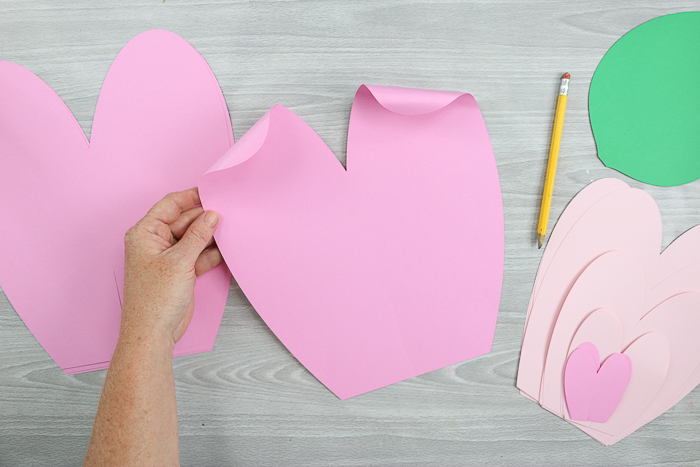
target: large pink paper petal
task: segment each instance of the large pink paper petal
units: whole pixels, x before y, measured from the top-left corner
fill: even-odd
[[[305,123],[284,107],[274,106],[199,182],[205,207],[222,213],[216,237],[220,250],[245,294],[276,335],[310,372],[342,399],[489,352],[499,303],[503,261],[503,222],[500,190],[495,162],[483,119],[473,97],[466,94],[363,86],[357,91],[348,133],[347,172],[323,142]]]
[[[112,355],[119,329],[121,307],[117,283],[122,282],[124,233],[168,192],[194,187],[198,179],[233,143],[226,103],[209,67],[195,50],[181,38],[167,31],[150,31],[133,38],[117,56],[107,76],[97,104],[90,143],[63,102],[46,83],[19,65],[0,61],[0,267],[0,285],[25,323],[56,363],[69,374],[106,367]],[[189,329],[175,349],[175,355],[211,350],[225,305],[230,275],[223,264],[199,278],[195,292],[196,311]]]

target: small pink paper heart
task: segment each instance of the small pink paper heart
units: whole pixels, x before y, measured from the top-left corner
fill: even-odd
[[[593,343],[585,342],[578,346],[569,357],[566,365],[564,377],[564,392],[569,415],[572,420],[606,423],[612,415],[622,399],[629,383],[631,375],[632,363],[628,355],[617,353],[612,355],[600,366],[598,349]]]

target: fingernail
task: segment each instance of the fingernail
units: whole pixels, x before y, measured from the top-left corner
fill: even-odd
[[[214,211],[209,211],[204,215],[204,220],[205,224],[211,228],[213,228],[217,225],[219,218],[219,214]]]

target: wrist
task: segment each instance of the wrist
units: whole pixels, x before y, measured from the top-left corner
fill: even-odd
[[[145,353],[165,353],[171,357],[175,344],[171,331],[166,330],[164,326],[161,326],[143,319],[138,314],[124,308],[122,314],[122,318],[119,337],[117,347],[125,347]]]

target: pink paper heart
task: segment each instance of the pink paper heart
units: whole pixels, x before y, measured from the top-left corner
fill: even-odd
[[[131,40],[117,56],[107,75],[97,104],[90,142],[66,106],[48,85],[22,66],[0,61],[0,254],[0,284],[19,315],[52,358],[69,374],[103,368],[109,363],[119,331],[121,308],[118,286],[122,280],[124,235],[165,193],[195,187],[198,179],[232,144],[233,138],[225,102],[214,76],[202,57],[186,41],[168,31],[148,31]],[[223,264],[198,279],[195,294],[196,309],[188,331],[175,348],[175,355],[211,350],[222,315],[230,281],[229,271]]]
[[[204,206],[222,213],[216,241],[242,290],[272,330],[305,367],[333,392],[343,399],[489,352],[499,305],[503,263],[503,214],[497,168],[483,118],[472,95],[363,85],[355,96],[348,134],[347,171],[313,130],[289,110],[276,105],[199,181]]]
[[[565,418],[569,399],[563,384],[567,358],[581,343],[590,342],[603,351],[603,358],[622,352],[630,358],[634,371],[619,406],[605,423],[590,421],[573,423],[604,444],[615,443],[668,409],[700,382],[700,345],[696,337],[700,327],[700,261],[700,228],[691,229],[676,240],[660,255],[657,250],[661,239],[661,219],[653,199],[640,190],[619,187],[602,180],[584,189],[570,205],[576,206],[578,219],[569,218],[548,248],[555,248],[554,252],[544,255],[531,301],[531,312],[526,326],[518,378],[518,387],[549,410]]]
[[[578,329],[569,348],[569,355],[583,342],[594,340],[603,358],[622,350],[630,359],[634,368],[624,396],[611,417],[604,423],[571,421],[575,425],[605,444],[611,444],[622,437],[622,434],[641,426],[639,420],[650,420],[644,417],[654,400],[664,400],[662,390],[666,384],[672,362],[671,357],[672,350],[678,352],[675,344],[670,344],[664,330],[646,332],[657,324],[650,321],[644,322],[638,332],[644,333],[625,348],[626,338],[623,326],[615,311],[608,309],[601,309],[588,316]],[[562,386],[561,397],[563,418],[570,419],[566,410]],[[650,318],[662,316],[665,310],[658,308]],[[683,342],[682,336],[671,336],[678,338]],[[679,373],[676,367],[673,373]],[[695,323],[689,322],[689,327]]]
[[[582,344],[569,356],[564,375],[564,387],[567,405],[571,419],[581,421],[590,421],[604,423],[610,418],[622,399],[630,379],[632,368],[631,360],[627,355],[618,353],[614,354],[607,358],[603,364],[599,366],[599,355],[595,344],[588,342]]]

